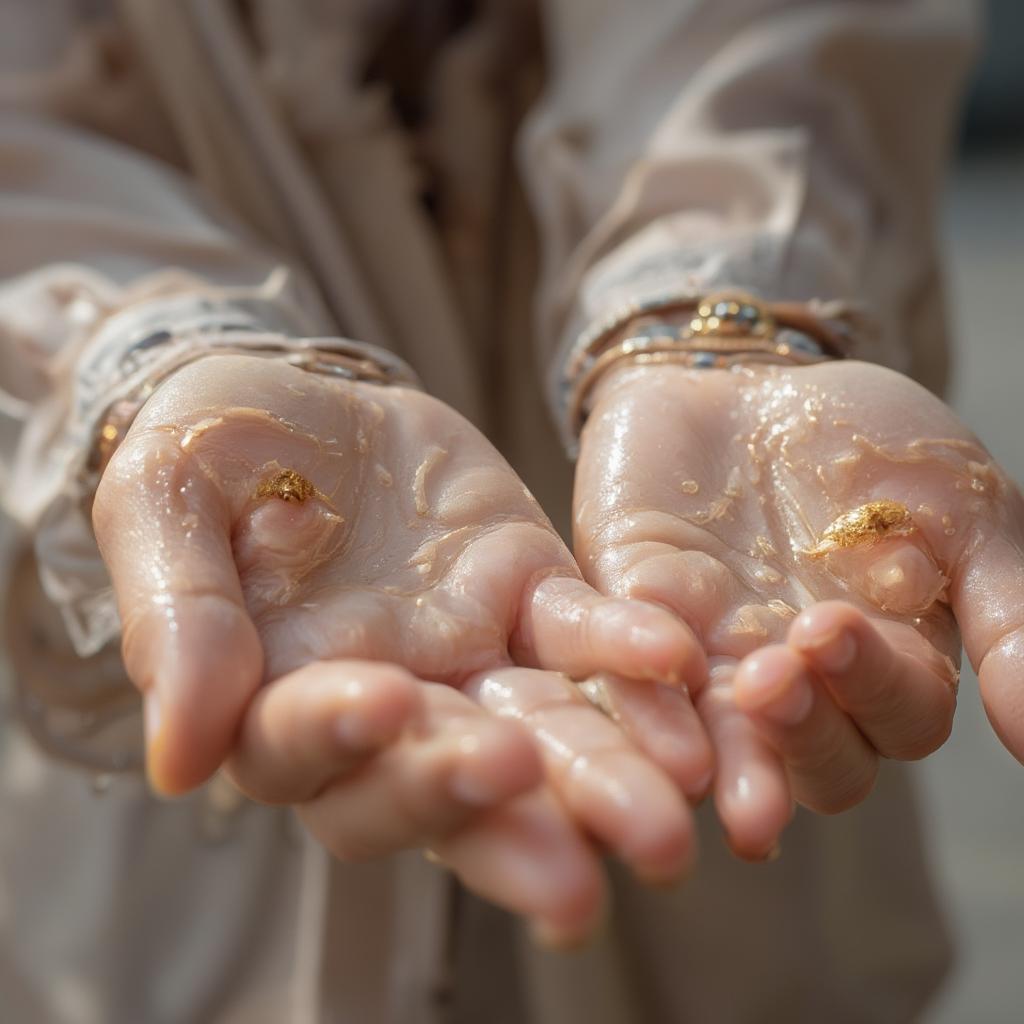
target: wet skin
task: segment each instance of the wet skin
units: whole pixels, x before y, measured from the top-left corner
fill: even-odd
[[[680,367],[623,368],[603,379],[583,436],[575,490],[575,553],[586,578],[605,594],[649,600],[669,609],[699,637],[709,658],[712,680],[697,701],[718,756],[715,803],[734,849],[756,859],[772,849],[791,814],[791,798],[823,812],[839,811],[866,797],[875,777],[878,756],[916,759],[937,748],[948,735],[954,713],[961,631],[993,725],[1018,758],[1024,756],[1024,509],[1019,491],[945,405],[903,376],[873,365],[847,361],[808,367],[696,371]],[[891,513],[883,527],[864,512],[881,507]]]
[[[411,846],[431,847],[480,893],[531,917],[550,938],[569,941],[591,928],[604,898],[594,840],[624,859],[644,880],[669,881],[688,870],[696,853],[688,798],[707,791],[713,766],[710,747],[683,688],[698,690],[707,677],[704,656],[691,631],[661,607],[602,597],[580,579],[578,568],[532,497],[497,452],[457,413],[421,393],[339,382],[252,357],[209,357],[177,373],[146,405],[104,474],[93,511],[96,531],[118,595],[128,673],[146,695],[150,779],[158,790],[176,794],[197,785],[225,760],[238,786],[258,800],[295,804],[312,833],[337,855],[356,860]],[[630,675],[632,683],[609,679],[620,721],[617,727],[585,700],[565,674],[581,679],[598,670]]]
[[[150,778],[163,792],[185,792],[225,762],[237,785],[259,801],[294,804],[313,834],[341,858],[361,859],[416,845],[436,851],[475,891],[531,918],[549,941],[574,941],[594,926],[604,898],[595,844],[611,850],[648,881],[669,881],[688,870],[696,856],[689,802],[713,784],[718,811],[735,851],[755,860],[771,852],[797,800],[826,813],[852,805],[869,792],[879,756],[920,757],[944,741],[954,710],[960,623],[995,726],[1018,756],[1024,751],[1022,502],[1016,489],[946,407],[901,376],[857,363],[731,373],[624,369],[602,380],[583,441],[575,495],[575,547],[584,578],[531,496],[493,448],[455,412],[419,393],[328,380],[258,359],[211,356],[176,374],[147,404],[104,476],[95,507],[96,530],[119,596],[128,672],[147,696]],[[905,508],[911,522],[847,547],[837,541],[851,512],[880,501]],[[610,718],[587,703],[566,676],[584,680]],[[310,488],[284,494],[277,483],[289,471]]]

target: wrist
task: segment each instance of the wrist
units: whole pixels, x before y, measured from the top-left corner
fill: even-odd
[[[419,389],[419,382],[411,368],[396,356],[377,347],[341,338],[298,338],[280,334],[238,331],[213,330],[190,334],[174,334],[161,343],[163,350],[157,358],[147,363],[145,371],[134,374],[131,387],[107,408],[95,431],[95,438],[87,469],[97,478],[130,428],[141,409],[163,386],[197,364],[214,358],[262,362],[282,363],[292,368],[340,382],[373,386],[400,386]]]
[[[765,363],[803,365],[846,356],[851,340],[841,321],[827,320],[823,314],[836,310],[819,303],[765,303],[743,292],[720,292],[695,301],[677,302],[649,303],[629,317],[614,318],[582,334],[564,366],[562,427],[572,442],[577,438],[593,402],[595,388],[606,375],[624,364],[653,366],[667,364],[702,371]]]

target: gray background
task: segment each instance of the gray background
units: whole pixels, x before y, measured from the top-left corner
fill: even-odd
[[[956,170],[946,205],[947,256],[957,345],[958,368],[951,400],[964,419],[984,440],[1018,483],[1024,482],[1024,131],[1019,130],[1024,116],[1024,1],[1010,0],[1004,12],[1019,23],[1013,35],[1015,65],[1005,64],[999,74],[986,72],[983,81],[1001,84],[1004,93],[989,95],[990,113],[977,120],[978,104],[972,105],[971,144]],[[1024,1020],[1024,769],[1002,748],[987,725],[972,672],[964,672],[956,728],[948,745],[917,769],[926,804],[936,877],[945,893],[959,948],[956,971],[929,1019],[930,1024],[1007,1024]],[[1010,52],[1003,34],[998,53]]]

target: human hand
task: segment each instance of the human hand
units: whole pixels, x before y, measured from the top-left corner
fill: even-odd
[[[166,382],[143,409],[103,476],[93,512],[97,535],[118,595],[128,672],[146,696],[150,778],[165,792],[181,792],[199,783],[223,761],[240,730],[247,705],[263,682],[292,679],[309,663],[357,660],[401,664],[422,690],[414,700],[404,686],[373,694],[390,727],[369,748],[379,766],[409,761],[422,736],[443,738],[431,748],[448,775],[460,761],[460,736],[475,750],[477,728],[500,731],[467,762],[484,786],[503,778],[492,799],[499,804],[539,782],[537,751],[527,738],[532,729],[554,777],[568,756],[563,798],[576,820],[648,877],[676,874],[693,855],[689,811],[665,777],[686,793],[699,792],[711,770],[708,745],[684,698],[657,683],[704,680],[704,657],[689,631],[662,609],[600,597],[581,581],[570,555],[519,480],[488,443],[452,410],[420,393],[333,381],[261,359],[219,355],[194,363]],[[603,718],[557,675],[523,676],[499,698],[481,682],[514,661],[584,676],[600,668],[648,681],[640,685],[608,684],[618,692],[625,744],[644,767],[626,768],[619,783],[597,747],[609,741]],[[401,842],[452,836],[465,821],[441,800]],[[438,699],[435,682],[471,687],[495,713],[521,717],[526,729],[469,715],[454,692]],[[265,799],[281,800],[253,781],[254,759],[232,766],[242,787]],[[345,762],[327,776],[343,789],[351,774]],[[282,500],[278,495],[310,485],[305,500]]]
[[[952,726],[962,630],[991,721],[1009,750],[1024,759],[1024,505],[1019,491],[947,407],[912,381],[878,366],[844,360],[807,367],[701,371],[675,366],[625,367],[603,379],[581,440],[575,499],[575,550],[585,578],[605,594],[648,599],[670,609],[701,638],[711,663],[711,681],[697,704],[717,751],[716,805],[732,845],[743,857],[760,858],[770,852],[791,814],[791,796],[813,809],[833,813],[861,800],[871,789],[879,757],[918,758],[940,746]],[[893,522],[877,531],[838,517],[876,501]]]
[[[262,803],[293,805],[305,826],[333,855],[345,861],[360,861],[419,846],[443,861],[477,894],[530,919],[542,940],[561,945],[581,940],[601,917],[605,885],[597,855],[579,826],[628,863],[642,880],[658,883],[675,881],[691,867],[695,852],[692,822],[675,785],[630,740],[625,732],[579,697],[572,684],[552,672],[514,667],[494,669],[470,680],[464,689],[420,681],[399,666],[353,660],[311,663],[261,688],[245,714],[227,770],[241,790]],[[673,739],[681,725],[670,717],[663,725]]]

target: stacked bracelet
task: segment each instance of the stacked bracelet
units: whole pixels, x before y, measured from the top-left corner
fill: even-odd
[[[199,290],[194,282],[186,281],[187,290],[160,295],[108,315],[95,331],[78,367],[72,420],[77,424],[76,434],[87,451],[81,488],[86,495],[92,492],[105,465],[122,440],[139,410],[160,384],[179,369],[209,354],[233,354],[276,359],[311,372],[348,380],[420,388],[415,372],[396,355],[378,347],[336,337],[310,337],[318,326],[271,298],[260,294]]]
[[[155,345],[167,345],[166,349],[130,392],[108,405],[95,433],[95,442],[87,464],[89,471],[94,474],[101,472],[123,439],[140,409],[161,383],[177,371],[205,356],[216,355],[240,355],[278,360],[307,371],[355,382],[421,388],[421,383],[411,367],[394,354],[370,345],[336,337],[302,338],[208,325],[204,330],[183,334],[164,331],[143,341],[125,353],[126,368],[133,353],[150,349]]]
[[[714,369],[754,363],[782,363],[804,365],[845,356],[849,338],[837,325],[820,316],[812,306],[792,303],[768,305],[744,292],[721,292],[696,300],[656,300],[619,311],[582,334],[567,361],[563,390],[565,423],[569,437],[577,438],[588,413],[588,401],[596,381],[614,365],[627,361],[637,364],[675,364],[697,369]],[[682,325],[664,322],[653,313],[687,318]]]

